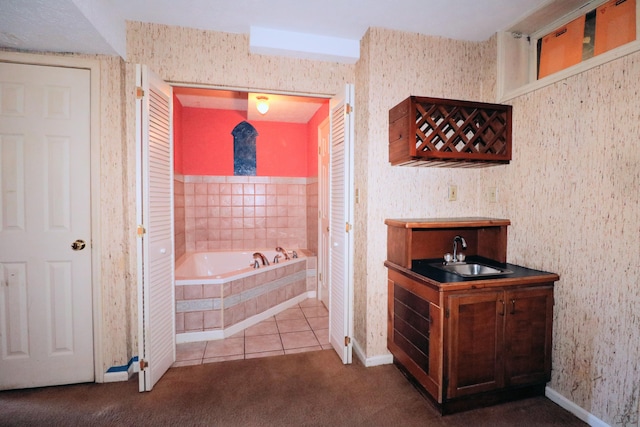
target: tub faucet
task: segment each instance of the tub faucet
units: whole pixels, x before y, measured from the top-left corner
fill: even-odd
[[[285,260],[289,260],[290,258],[287,251],[283,248],[279,246],[275,248],[276,252],[279,252],[283,254],[285,259]]]
[[[268,260],[266,256],[260,252],[257,252],[253,254],[253,258],[256,260],[260,259],[262,263],[263,266],[267,266],[270,265]]]
[[[281,255],[278,254],[274,256],[273,263],[275,264],[279,263],[279,259],[281,258]]]
[[[461,236],[460,235],[456,235],[453,240],[453,262],[458,262],[457,253],[457,243],[460,242],[461,244],[462,249],[466,249],[467,248],[467,244],[465,239]]]
[[[260,268],[260,264],[258,260],[256,259],[255,258],[252,264],[249,264],[255,269],[256,269]]]

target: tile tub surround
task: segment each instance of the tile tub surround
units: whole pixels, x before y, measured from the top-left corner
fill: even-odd
[[[211,284],[204,279],[199,283],[193,283],[193,279],[186,284],[176,283],[175,289],[176,303],[176,342],[187,342],[220,339],[257,323],[265,318],[285,309],[306,298],[315,296],[317,283],[316,278],[317,257],[309,256],[280,263],[276,268],[264,271],[257,269],[253,275],[229,281],[225,283]]]
[[[309,237],[313,243],[317,241],[317,227],[308,228],[308,188],[317,186],[317,178],[277,177],[175,175],[176,179],[184,184],[180,210],[176,215],[184,215],[184,233],[176,228],[176,236],[184,239],[186,251],[219,250],[250,250],[256,248],[282,246],[286,248],[292,247],[307,248]]]

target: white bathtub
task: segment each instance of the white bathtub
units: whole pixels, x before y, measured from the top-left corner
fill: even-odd
[[[175,272],[176,320],[176,339],[178,343],[221,339],[254,325],[306,299],[316,297],[316,258],[305,250],[297,250],[298,257],[287,260],[280,258],[279,263],[274,263],[273,259],[279,253],[273,251],[259,251],[269,258],[270,265],[253,268],[253,251],[223,252],[198,252],[188,253],[179,260]]]
[[[298,258],[285,261],[281,253],[273,251],[241,251],[219,252],[194,252],[186,254],[176,266],[175,275],[176,285],[203,284],[220,284],[239,279],[277,268],[293,262],[305,262],[304,251],[297,250]],[[253,268],[254,260],[253,256],[254,252],[260,252],[266,256],[269,261],[270,266],[263,266],[261,262],[258,269]],[[274,258],[280,254],[279,263],[274,263]]]

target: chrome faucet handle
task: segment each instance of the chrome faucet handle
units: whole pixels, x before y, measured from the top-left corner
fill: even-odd
[[[294,259],[299,257],[298,256],[298,255],[296,251],[294,249],[292,252],[292,256]]]
[[[254,269],[256,269],[260,268],[260,264],[258,260],[256,259],[255,259],[252,264],[249,265],[252,265]]]
[[[281,252],[284,256],[285,260],[289,260],[290,258],[288,254],[287,250],[282,247],[279,246],[275,248],[276,252]]]
[[[279,259],[282,257],[279,254],[275,255],[275,256],[273,260],[274,265],[275,264],[279,263]]]

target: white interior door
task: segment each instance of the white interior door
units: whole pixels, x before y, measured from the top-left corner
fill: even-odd
[[[22,388],[94,381],[92,302],[90,182],[90,70],[8,63],[0,63],[0,364],[0,389]]]
[[[139,391],[149,391],[175,361],[174,288],[173,186],[172,92],[172,88],[145,66],[137,66],[136,73],[138,92],[136,109],[137,151],[137,218],[139,226],[138,254],[139,322],[139,356],[140,360]]]
[[[319,198],[319,226],[318,235],[320,236],[319,243],[318,272],[318,296],[328,310],[329,306],[329,268],[330,246],[329,232],[330,230],[330,183],[329,179],[330,161],[330,122],[328,117],[320,125],[318,129],[319,153],[319,175],[320,175],[318,192]]]
[[[346,85],[344,93],[333,98],[330,103],[330,133],[331,137],[330,168],[331,195],[330,218],[330,285],[329,332],[331,344],[345,364],[352,362],[353,308],[353,191],[354,184],[353,166],[354,117],[353,113],[354,85]]]

